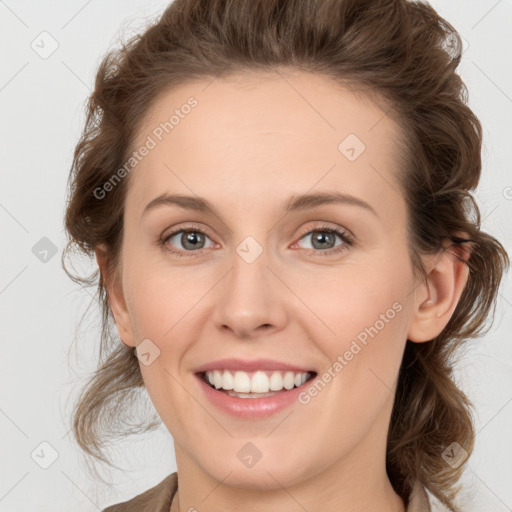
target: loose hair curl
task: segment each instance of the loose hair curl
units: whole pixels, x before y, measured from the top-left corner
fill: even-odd
[[[140,123],[161,92],[191,80],[221,77],[251,71],[270,71],[285,67],[319,74],[345,85],[361,86],[389,108],[387,112],[400,126],[404,142],[398,174],[408,209],[409,250],[416,276],[427,278],[420,256],[443,251],[443,241],[470,246],[469,277],[457,307],[443,331],[427,344],[407,341],[400,372],[387,442],[387,473],[396,492],[408,503],[413,483],[416,479],[452,510],[463,465],[453,468],[442,459],[442,450],[455,441],[470,454],[473,448],[474,433],[470,401],[452,380],[453,353],[465,340],[485,334],[486,320],[493,319],[499,285],[509,261],[505,248],[493,237],[480,230],[480,211],[471,193],[480,181],[482,129],[479,121],[467,104],[467,90],[456,70],[461,58],[462,41],[456,30],[427,3],[399,0],[175,0],[154,24],[106,55],[99,66],[93,91],[88,101],[85,127],[74,153],[65,218],[68,242],[61,259],[65,270],[77,284],[96,286],[103,314],[98,368],[83,389],[73,412],[73,433],[80,447],[88,454],[110,465],[102,450],[109,435],[148,431],[159,425],[158,416],[124,432],[127,405],[144,386],[136,354],[112,333],[112,318],[105,283],[117,278],[123,229],[124,201],[131,177],[124,178],[103,200],[95,197],[94,190],[103,185],[126,162]],[[108,272],[82,277],[69,273],[64,260],[73,250],[92,256],[98,244],[105,244],[109,251]]]

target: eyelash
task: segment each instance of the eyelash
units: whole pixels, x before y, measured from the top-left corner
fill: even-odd
[[[316,232],[326,232],[338,235],[344,243],[337,247],[326,250],[308,249],[314,253],[324,256],[328,256],[343,252],[355,244],[351,236],[345,231],[325,225],[322,225],[309,230],[299,236],[299,241],[306,236]],[[194,226],[184,226],[168,234],[160,239],[158,243],[168,252],[178,257],[190,257],[194,253],[202,252],[201,250],[193,251],[185,251],[170,249],[167,245],[168,240],[177,234],[183,232],[189,232],[200,233],[208,237],[208,235]]]

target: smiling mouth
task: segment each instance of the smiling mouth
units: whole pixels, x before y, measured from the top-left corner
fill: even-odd
[[[263,398],[286,392],[304,385],[316,376],[316,372],[311,371],[305,372],[270,370],[259,370],[254,372],[234,371],[220,369],[211,371],[201,372],[198,375],[208,386],[217,391],[222,392],[230,396],[240,398]]]

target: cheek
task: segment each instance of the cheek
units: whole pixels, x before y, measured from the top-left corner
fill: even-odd
[[[387,268],[383,265],[377,265],[374,261],[372,265],[352,265],[331,270],[311,281],[302,280],[302,286],[297,288],[297,294],[307,300],[307,304],[323,326],[323,333],[319,338],[319,342],[323,343],[325,352],[336,353],[356,338],[363,343],[377,335],[381,338],[391,337],[392,332],[400,332],[406,324],[404,311],[406,302],[411,291],[410,280],[405,266],[391,265]],[[312,326],[312,316],[308,315],[307,320]]]
[[[207,275],[201,270],[191,272],[183,267],[170,268],[170,264],[159,262],[153,265],[134,259],[126,262],[125,271],[126,279],[125,294],[130,317],[133,329],[139,341],[145,338],[150,338],[158,344],[173,337],[174,333],[189,323],[194,314],[194,308],[215,284],[215,276]]]
[[[394,387],[398,373],[406,340],[410,313],[408,296],[411,290],[410,282],[406,263],[402,267],[397,261],[397,265],[386,267],[376,265],[372,268],[355,268],[329,283],[323,294],[316,292],[311,299],[317,307],[318,315],[329,328],[332,335],[327,334],[317,338],[317,342],[323,353],[327,356],[324,377],[328,380],[334,394],[344,403],[352,403],[356,411],[364,405],[377,412],[380,404],[387,400]]]

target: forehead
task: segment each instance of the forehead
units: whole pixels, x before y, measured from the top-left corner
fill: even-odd
[[[230,202],[243,198],[245,206],[259,199],[282,201],[291,194],[300,194],[314,188],[325,190],[335,189],[362,197],[370,203],[396,203],[399,186],[396,179],[401,132],[397,124],[385,113],[383,101],[378,104],[360,90],[342,86],[321,75],[295,71],[253,72],[225,78],[212,78],[185,83],[161,93],[146,115],[137,134],[133,151],[145,145],[152,146],[131,173],[127,202],[141,210],[147,202],[163,192],[177,192],[217,199]]]

